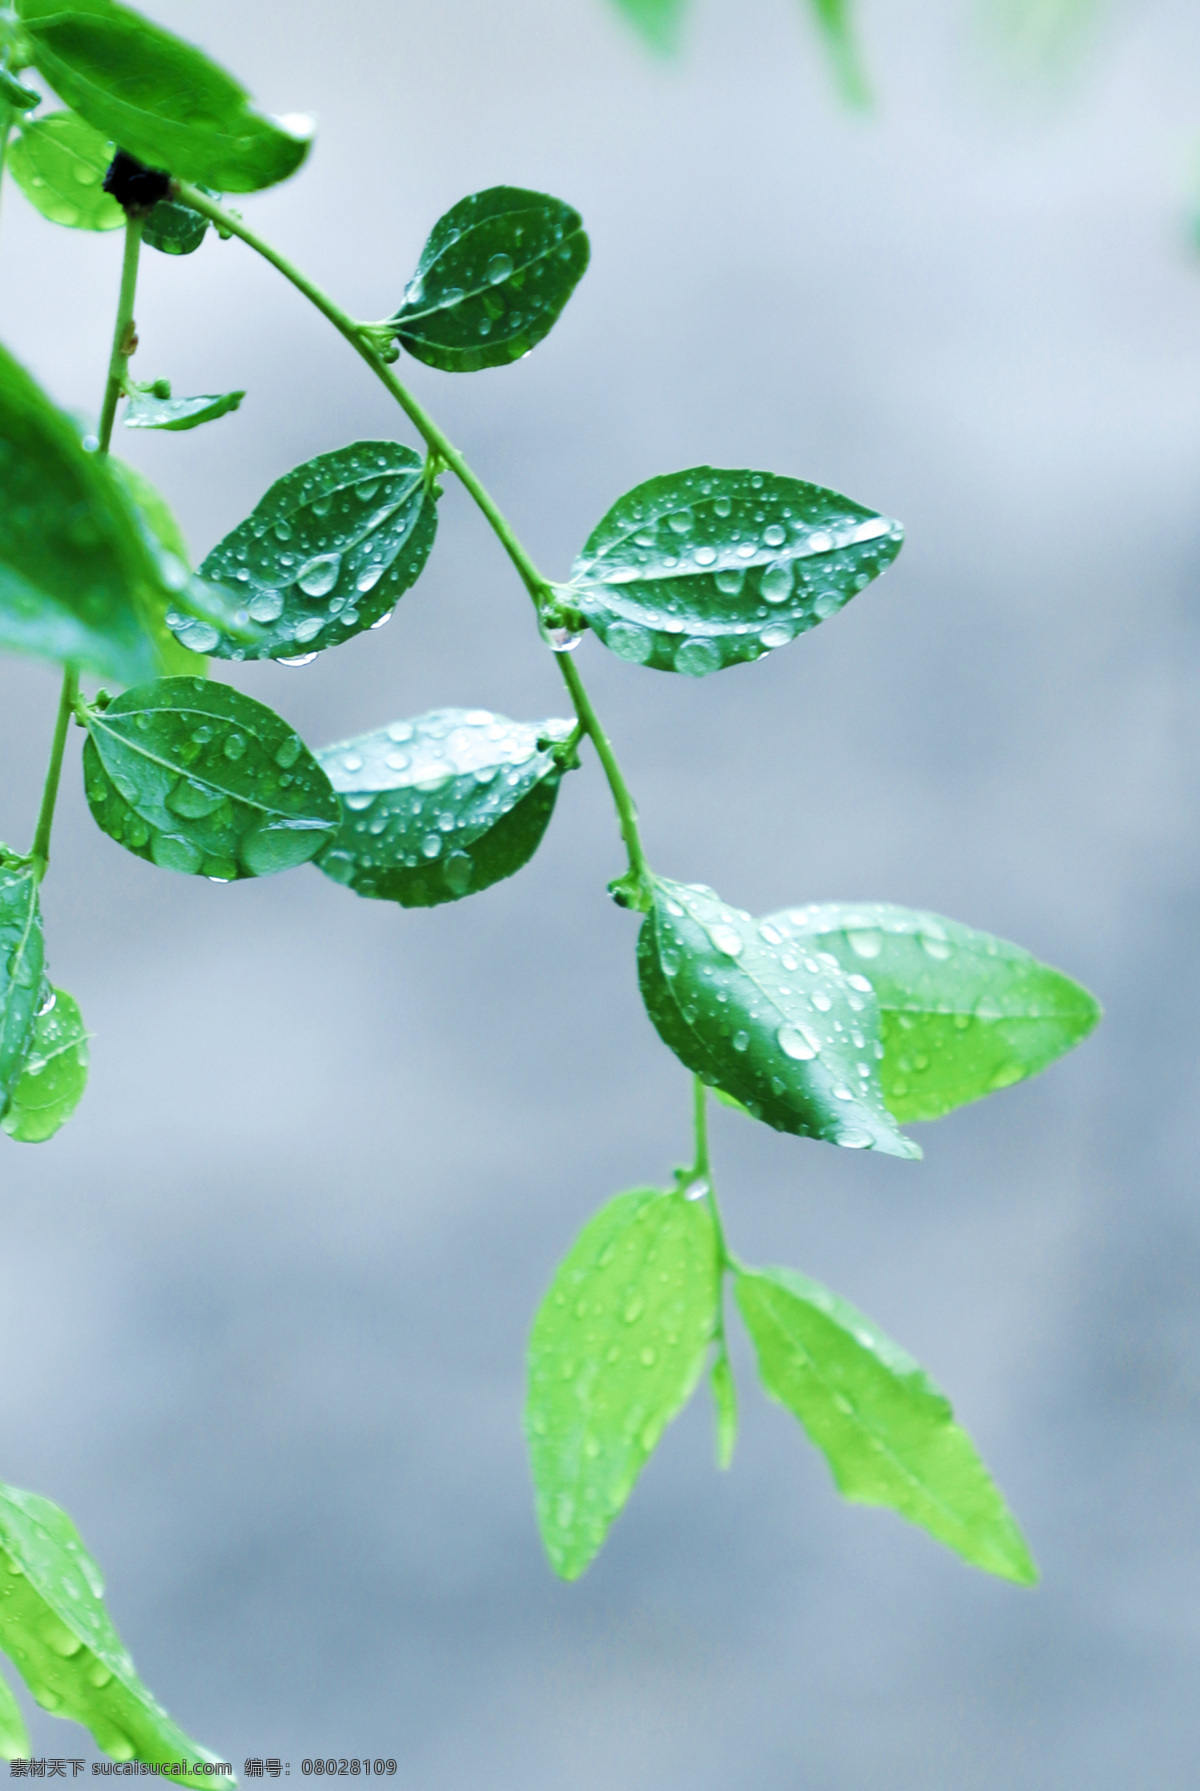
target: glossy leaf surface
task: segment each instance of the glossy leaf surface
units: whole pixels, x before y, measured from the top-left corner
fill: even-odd
[[[267,707],[224,685],[192,678],[165,678],[129,691],[89,718],[84,764],[86,796],[99,827],[127,849],[165,869],[227,880],[271,874],[307,862],[331,839],[339,821],[338,802],[322,769],[288,724]]]
[[[0,347],[0,648],[38,655],[128,684],[153,675],[159,670],[157,653],[141,617],[146,592],[163,591],[164,578],[102,460],[83,450],[76,426],[51,403],[27,373]]]
[[[719,1272],[715,1228],[706,1203],[689,1201],[680,1193],[641,1188],[617,1197],[589,1222],[560,1266],[535,1318],[530,1344],[526,1426],[542,1537],[552,1566],[564,1579],[578,1578],[596,1554],[666,1426],[685,1405],[701,1374],[716,1320]]]
[[[15,1697],[5,1679],[0,1674],[0,1759],[29,1759],[32,1753],[32,1746],[25,1722]]]
[[[150,536],[168,563],[189,572],[190,559],[181,528],[163,496],[140,470],[110,454],[106,465],[145,534]],[[182,646],[166,622],[167,612],[174,612],[176,592],[161,590],[149,593],[142,609],[143,625],[154,641],[162,675],[206,676],[206,659]],[[171,582],[179,583],[177,571]]]
[[[52,989],[48,992],[54,1003],[38,1013],[21,1073],[12,1090],[10,1104],[0,1121],[3,1130],[18,1142],[35,1143],[47,1141],[73,1116],[86,1087],[89,1056],[88,1037],[77,1003],[65,991]]]
[[[1015,945],[936,915],[887,904],[818,904],[773,915],[768,922],[792,944],[832,954],[848,973],[867,976],[881,1008],[883,1092],[889,1109],[899,1120],[930,1120],[1038,1072],[1088,1035],[1100,1018],[1100,1006],[1084,988]]]
[[[44,944],[37,879],[31,866],[6,857],[0,848],[0,1116],[5,1113],[22,1070],[43,996]]]
[[[246,394],[243,390],[223,394],[161,399],[150,393],[139,392],[128,401],[123,419],[125,427],[177,431],[189,430],[237,410]]]
[[[56,224],[96,231],[107,231],[122,227],[126,220],[122,207],[103,190],[103,178],[115,152],[115,144],[71,111],[59,111],[25,123],[9,151],[9,168],[24,194],[42,215]]]
[[[586,268],[591,250],[579,214],[566,204],[545,194],[498,186],[462,200],[435,225],[394,320],[401,346],[417,359],[445,371],[460,372],[505,365],[522,357],[548,334]]]
[[[319,457],[293,470],[270,488],[250,516],[212,550],[201,565],[201,575],[241,591],[250,617],[261,627],[261,639],[250,648],[213,630],[183,629],[184,644],[223,658],[289,658],[335,646],[383,620],[421,573],[432,548],[437,524],[436,501],[425,485],[423,460],[410,448],[392,441],[363,441]]]
[[[886,1506],[923,1528],[972,1564],[1022,1584],[1034,1584],[1038,1574],[1023,1538],[969,1436],[955,1422],[950,1403],[919,1366],[852,1306],[816,1283],[789,1270],[777,1268],[737,1275],[737,1300],[755,1345],[761,1378],[768,1392],[798,1418],[809,1436],[826,1457],[842,1495],[855,1502]]]
[[[893,562],[904,539],[901,525],[822,487],[774,474],[700,467],[646,481],[621,498],[594,530],[573,566],[571,598],[600,639],[622,658],[657,669],[699,676],[762,656],[833,615]]]
[[[869,982],[862,976],[847,977],[831,955],[789,948],[776,929],[724,904],[711,890],[656,879],[653,907],[643,923],[638,944],[639,981],[648,1014],[664,1042],[700,1079],[740,1101],[754,1116],[778,1130],[821,1139],[850,1148],[871,1148],[902,1157],[920,1156],[919,1148],[898,1131],[885,1107],[879,1077],[879,1013]]]
[[[255,111],[244,88],[198,49],[113,0],[18,0],[18,15],[36,53],[37,67],[61,98],[92,125],[146,165],[220,191],[246,193],[272,185],[292,174],[306,155],[312,129],[307,120],[278,121]]]
[[[209,219],[180,202],[164,198],[156,204],[144,221],[142,239],[144,245],[163,253],[178,256],[194,253],[200,247],[209,227]]]
[[[571,733],[571,723],[557,719],[524,724],[481,710],[442,709],[326,748],[317,755],[337,794],[343,816],[338,835],[317,861],[326,874],[362,895],[396,901],[405,906],[431,906],[476,893],[522,868],[539,846],[555,804],[563,766],[550,747]]]
[[[217,1757],[187,1738],[142,1684],[103,1604],[103,1580],[66,1512],[41,1496],[0,1485],[0,1568],[5,1594],[0,1600],[0,1645],[11,1658],[36,1701],[56,1716],[80,1723],[90,1731],[100,1749],[116,1760],[209,1762]],[[177,1782],[210,1789],[214,1781],[205,1775],[179,1774]]]

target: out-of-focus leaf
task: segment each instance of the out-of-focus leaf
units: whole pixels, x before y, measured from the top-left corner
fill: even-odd
[[[738,1433],[738,1411],[736,1387],[727,1351],[722,1343],[712,1366],[710,1379],[717,1419],[716,1442],[716,1458],[719,1468],[727,1469],[731,1464]]]
[[[0,103],[5,104],[18,113],[27,112],[37,107],[41,101],[41,96],[36,90],[26,87],[7,68],[0,68]]]
[[[183,203],[169,199],[162,199],[156,204],[143,222],[142,243],[165,254],[180,256],[194,253],[200,246],[209,228],[209,220]]]
[[[0,1127],[18,1142],[35,1143],[47,1141],[73,1116],[86,1087],[88,1060],[88,1038],[77,1003],[66,991],[52,989],[49,993],[54,1005],[42,1007],[35,1020],[30,1044]]]
[[[32,1746],[22,1713],[6,1680],[0,1675],[0,1759],[13,1760],[17,1759],[28,1760],[32,1754]]]
[[[242,390],[223,394],[161,399],[148,392],[138,392],[129,401],[123,418],[124,426],[132,428],[186,431],[237,410],[246,394]]]
[[[107,461],[108,469],[134,512],[140,527],[150,535],[168,564],[173,563],[186,571],[190,569],[188,550],[180,526],[160,492],[140,470],[110,455]],[[163,676],[206,676],[207,662],[203,657],[186,649],[165,622],[176,601],[176,590],[147,591],[143,607],[143,623],[154,640]],[[181,582],[175,573],[173,585]]]
[[[31,864],[16,859],[0,846],[0,1115],[6,1113],[13,1089],[19,1079],[33,1033],[38,1008],[43,998],[44,944],[36,871]]]
[[[678,49],[683,19],[687,8],[687,0],[614,0],[617,10],[632,23],[648,46],[658,54],[671,55]]]
[[[824,39],[842,96],[852,105],[863,106],[870,102],[870,94],[857,39],[853,28],[851,0],[809,0],[813,16]]]
[[[58,111],[25,123],[9,151],[9,166],[21,190],[42,215],[56,224],[95,231],[109,231],[125,225],[124,209],[102,189],[103,178],[116,149],[111,141],[71,111]]]

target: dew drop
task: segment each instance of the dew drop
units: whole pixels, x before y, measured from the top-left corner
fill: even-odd
[[[341,568],[341,555],[334,553],[318,555],[307,561],[299,570],[296,581],[301,592],[309,598],[317,599],[327,596],[336,586]]]
[[[816,1057],[820,1050],[820,1042],[812,1030],[802,1025],[785,1025],[778,1029],[776,1036],[778,1045],[787,1057],[800,1061],[807,1061]]]

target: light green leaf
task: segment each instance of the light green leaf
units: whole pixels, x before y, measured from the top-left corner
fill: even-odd
[[[211,1761],[217,1757],[185,1736],[142,1684],[102,1602],[103,1580],[68,1515],[46,1498],[0,1485],[0,1574],[4,1574],[4,1596],[0,1600],[0,1645],[11,1658],[38,1704],[57,1716],[80,1723],[90,1731],[100,1749],[114,1759],[144,1762]],[[176,1782],[211,1791],[213,1778],[191,1772],[179,1775]],[[218,1781],[227,1787],[235,1782],[227,1776]]]
[[[646,481],[622,497],[594,530],[574,565],[570,597],[602,641],[623,659],[696,677],[763,655],[830,617],[893,562],[904,538],[902,526],[822,487],[774,474],[700,467]]]
[[[634,26],[651,49],[662,55],[672,55],[678,48],[687,0],[614,0],[618,9]]]
[[[128,402],[123,421],[126,427],[178,431],[188,430],[237,410],[246,394],[243,390],[224,394],[161,399],[148,392],[138,392]]]
[[[166,254],[181,256],[193,253],[200,247],[209,227],[209,219],[179,201],[164,199],[157,202],[144,221],[142,236],[143,244]],[[201,188],[212,198],[219,197],[207,188]]]
[[[738,1411],[736,1387],[731,1366],[723,1341],[712,1365],[710,1381],[717,1416],[716,1447],[717,1466],[727,1470],[731,1464],[738,1434]]]
[[[869,984],[853,985],[829,954],[789,949],[776,929],[724,904],[710,889],[655,879],[653,906],[644,921],[638,943],[639,980],[647,1012],[666,1045],[707,1084],[730,1094],[758,1118],[776,1129],[852,1148],[872,1148],[901,1157],[920,1157],[920,1149],[898,1131],[884,1104],[879,1078],[879,1012]]]
[[[30,1759],[32,1752],[32,1746],[24,1719],[13,1693],[4,1678],[0,1675],[0,1759]]]
[[[74,113],[60,110],[24,124],[10,149],[10,168],[21,190],[43,216],[60,225],[95,231],[109,231],[123,226],[126,220],[122,207],[103,190],[103,179],[116,149],[112,142]]]
[[[406,907],[435,905],[474,894],[519,870],[537,850],[552,814],[564,765],[552,748],[571,733],[571,723],[557,720],[521,724],[482,710],[441,709],[326,748],[316,754],[338,795],[342,816],[340,831],[316,862],[327,875],[364,896],[396,901]]]
[[[789,942],[832,954],[852,979],[869,980],[880,1006],[884,1056],[880,1069],[888,1110],[900,1121],[930,1120],[1038,1072],[1088,1035],[1100,1019],[1100,1006],[1086,989],[1016,946],[937,915],[888,904],[817,904],[772,915],[767,922]]]
[[[0,66],[0,104],[5,104],[18,113],[25,112],[37,107],[41,101],[41,95],[35,90],[25,86],[7,69]],[[0,50],[4,50],[5,46],[0,39]]]
[[[535,1319],[530,1343],[528,1393],[525,1418],[542,1538],[553,1568],[562,1578],[577,1579],[597,1553],[667,1424],[685,1405],[700,1377],[716,1321],[719,1283],[716,1231],[706,1203],[689,1201],[679,1192],[639,1189],[618,1196],[586,1225],[558,1270]]]
[[[190,557],[180,526],[160,492],[139,469],[110,455],[107,461],[107,467],[134,513],[140,528],[151,537],[160,556],[165,556],[166,564],[190,570]],[[176,592],[161,589],[147,593],[143,609],[143,623],[155,643],[163,675],[173,676],[206,676],[207,663],[204,657],[185,648],[166,624],[167,612],[175,613]],[[193,590],[200,581],[188,580],[188,588]],[[179,578],[175,571],[172,583],[179,584]]]
[[[713,1087],[710,1091],[715,1099],[722,1105],[745,1116],[750,1118],[754,1117],[741,1101],[719,1088]]]
[[[37,1143],[49,1140],[74,1114],[86,1087],[88,1063],[88,1038],[77,1003],[66,991],[51,989],[48,996],[53,1005],[43,1007],[35,1019],[31,1040],[20,1075],[12,1091],[9,1107],[0,1120],[0,1127],[18,1142]]]
[[[19,1079],[33,1033],[39,1005],[43,998],[44,942],[36,872],[31,864],[15,858],[0,846],[0,1116],[7,1112],[13,1089]]]
[[[226,192],[245,193],[268,187],[292,174],[307,154],[312,128],[308,119],[270,119],[254,109],[244,88],[198,49],[113,0],[18,0],[17,13],[33,46],[38,69],[64,101],[137,160],[180,178]]]
[[[54,407],[28,374],[0,347],[0,648],[37,655],[127,684],[156,675],[159,659],[142,617],[153,595],[172,595],[163,573],[102,458],[84,451],[75,424]]]
[[[260,638],[251,648],[214,630],[181,628],[184,644],[223,658],[288,658],[324,650],[386,620],[399,597],[417,580],[431,552],[437,525],[436,499],[425,478],[424,461],[409,447],[389,441],[362,441],[304,463],[271,486],[248,519],[226,536],[204,559],[200,575],[240,589],[250,617],[261,626]]]
[[[566,204],[545,194],[498,186],[459,201],[434,227],[393,321],[400,344],[418,360],[445,371],[460,372],[505,365],[524,356],[549,333],[586,268],[591,250],[579,214]]]
[[[956,1424],[950,1404],[917,1364],[847,1302],[805,1277],[783,1268],[738,1274],[737,1300],[756,1347],[761,1378],[768,1392],[796,1416],[829,1463],[840,1492],[851,1501],[890,1507],[983,1570],[1027,1585],[1037,1582],[1037,1571],[1022,1536],[967,1433]]]
[[[226,881],[291,869],[315,856],[331,838],[339,821],[338,802],[324,772],[288,724],[262,704],[224,685],[183,677],[163,679],[124,693],[107,707],[91,712],[83,758],[87,801],[100,828],[128,850],[164,868]]]
[[[824,38],[843,98],[853,105],[862,107],[870,103],[870,92],[853,26],[851,0],[809,0],[813,15]]]

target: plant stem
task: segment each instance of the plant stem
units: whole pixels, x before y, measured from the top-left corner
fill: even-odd
[[[712,1177],[709,1152],[707,1122],[707,1089],[700,1077],[693,1075],[693,1092],[694,1162],[689,1179],[702,1179],[708,1184],[706,1197],[716,1231],[718,1250],[723,1273],[727,1271],[737,1272],[739,1264],[728,1248]],[[724,1342],[723,1309],[718,1320],[717,1336]]]
[[[267,261],[302,293],[334,326],[397,401],[429,447],[465,487],[505,549],[540,614],[543,604],[554,599],[554,585],[541,573],[486,487],[416,398],[405,387],[364,334],[364,328],[284,256],[238,218],[190,184],[180,181],[175,184],[180,201],[210,219],[222,232],[239,238]],[[609,740],[592,705],[578,670],[567,654],[555,654],[582,728],[593,741],[612,794],[636,892],[647,898],[652,876],[638,832],[636,809]]]
[[[126,221],[121,282],[108,374],[99,428],[99,453],[104,456],[109,452],[118,401],[122,392],[129,358],[137,344],[133,317],[140,249],[144,220],[139,216],[129,216]]]
[[[44,877],[49,864],[51,835],[68,727],[78,692],[79,674],[68,666],[64,674],[49,764],[47,769],[39,815],[30,855],[34,862],[39,882]]]
[[[3,183],[9,139],[12,127],[16,117],[16,110],[4,99],[0,97],[0,201],[3,194]]]

